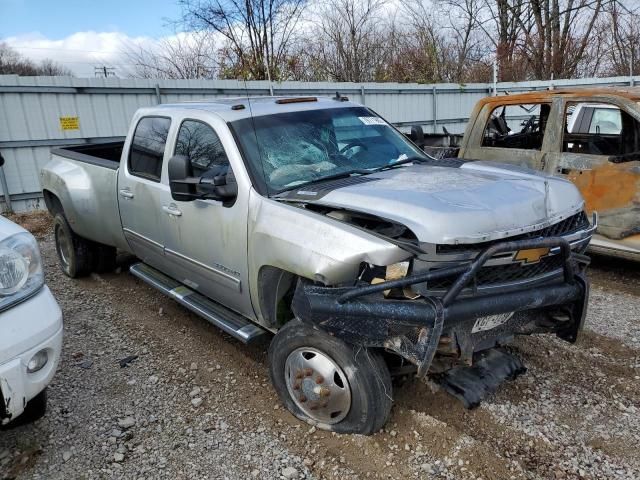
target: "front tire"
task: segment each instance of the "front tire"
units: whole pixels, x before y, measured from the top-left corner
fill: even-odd
[[[373,350],[348,344],[295,318],[287,323],[272,340],[268,354],[271,380],[282,402],[298,418],[319,428],[344,433],[370,435],[380,430],[388,419],[392,404],[392,389],[389,371],[381,355]]]

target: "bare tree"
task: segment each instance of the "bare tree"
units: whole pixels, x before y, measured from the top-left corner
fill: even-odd
[[[32,75],[36,75],[36,68],[33,63],[25,59],[15,50],[5,43],[0,43],[0,74]]]
[[[38,75],[55,76],[74,76],[73,72],[59,63],[54,61],[50,59],[43,59],[37,67]]]
[[[604,29],[604,73],[608,75],[640,74],[640,7],[631,3],[616,2],[607,5]]]
[[[523,59],[519,47],[525,34],[531,30],[531,14],[527,7],[530,0],[481,0],[482,6],[475,12],[466,7],[466,1],[458,0],[459,8],[463,9],[467,17],[475,16],[477,27],[484,33],[498,65],[499,81],[511,81],[522,80],[527,77],[527,66]]]
[[[183,10],[183,23],[194,30],[214,32],[225,39],[226,45],[220,52],[223,65],[222,73],[224,77],[239,77],[260,80],[270,77],[274,79],[287,79],[286,69],[288,58],[288,50],[295,36],[300,17],[306,4],[305,0],[179,0]]]
[[[499,68],[499,80],[511,80],[567,78],[579,75],[592,75],[600,71],[601,61],[604,53],[603,48],[602,20],[606,7],[620,2],[621,0],[447,0],[466,16],[476,19],[476,26],[485,33],[488,44],[494,52]],[[483,5],[477,8],[480,1]]]
[[[147,78],[184,79],[213,78],[217,77],[219,64],[217,50],[213,35],[206,33],[186,35],[177,35],[173,37],[163,39],[153,46],[128,46],[124,52],[133,67],[132,76]]]
[[[26,58],[6,43],[0,43],[0,74],[13,74],[23,76],[36,76],[40,75],[57,76],[73,76],[72,72],[62,65],[50,59],[44,59],[41,63],[37,64]]]
[[[498,62],[499,80],[510,81],[628,73],[630,63],[640,70],[640,7],[635,0],[326,0],[310,3],[304,0],[179,0],[184,11],[180,23],[195,33],[145,49],[139,47],[129,54],[138,76],[173,78],[232,78],[316,81],[329,80],[358,82],[373,81],[421,82],[469,82],[490,80],[494,61]],[[301,16],[307,5],[308,17]]]
[[[384,10],[388,0],[331,0],[320,5],[313,15],[318,19],[315,27],[311,30],[313,38],[313,54],[319,59],[318,67],[326,79],[355,82],[372,81],[385,60],[386,50],[385,44],[388,27],[384,18]]]
[[[397,66],[396,71],[404,74],[404,78],[398,77],[397,81],[416,81],[422,83],[441,82],[445,81],[448,60],[450,56],[450,47],[441,25],[436,24],[432,14],[434,6],[432,2],[423,0],[405,0],[401,5],[401,22],[405,28],[398,28],[397,34],[399,47],[397,52],[394,56],[393,61]]]
[[[523,50],[530,64],[532,71],[536,78],[566,78],[574,76],[589,44],[590,39],[597,20],[602,11],[605,0],[530,0],[529,7],[534,20],[535,27],[531,33],[527,32]]]
[[[387,28],[387,33],[383,33],[385,50],[382,56],[384,62],[375,80],[422,83],[484,81],[489,80],[491,68],[484,36],[477,26],[474,4],[479,4],[481,0],[460,0],[465,7],[469,7],[469,15],[464,15],[455,0],[402,0],[399,11]]]

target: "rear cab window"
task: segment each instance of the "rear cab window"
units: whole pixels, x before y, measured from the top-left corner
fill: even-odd
[[[129,152],[128,161],[128,171],[133,175],[157,182],[160,182],[163,159],[171,121],[168,117],[161,117],[149,116],[140,119],[135,129]]]

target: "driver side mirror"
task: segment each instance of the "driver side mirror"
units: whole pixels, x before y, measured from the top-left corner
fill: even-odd
[[[211,171],[212,175],[197,177],[193,177],[193,171],[190,159],[183,155],[175,155],[169,159],[168,170],[169,182],[171,194],[173,199],[179,201],[192,201],[196,199],[210,199],[219,200],[225,202],[231,201],[237,197],[237,185],[232,171],[228,168],[224,168],[218,167],[219,171]]]
[[[233,172],[229,167],[225,168],[223,167],[219,173],[214,174],[212,180],[207,178],[202,179],[206,181],[212,181],[214,195],[219,199],[223,201],[229,201],[235,199],[238,193],[237,186]]]

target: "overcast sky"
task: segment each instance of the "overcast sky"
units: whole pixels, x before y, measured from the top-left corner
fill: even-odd
[[[61,63],[79,76],[94,76],[94,66],[114,66],[120,76],[126,76],[128,59],[121,52],[128,45],[137,43],[148,44],[159,38],[172,35],[174,31],[169,21],[179,17],[180,9],[175,0],[0,0],[0,41],[6,42],[24,55],[36,61],[49,58]]]

